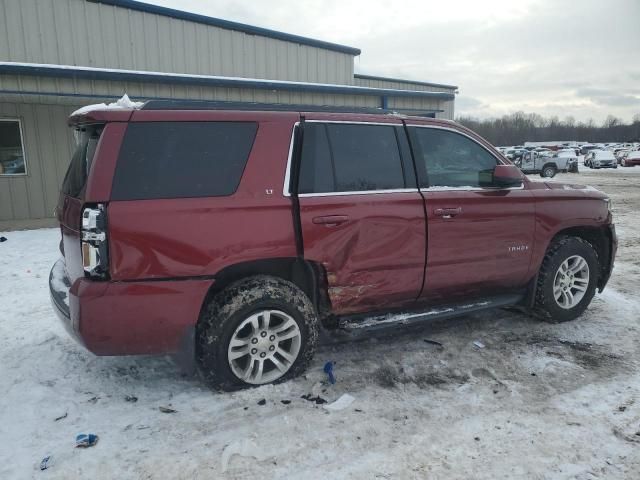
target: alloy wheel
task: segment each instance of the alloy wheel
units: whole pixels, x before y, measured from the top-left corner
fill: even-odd
[[[578,305],[585,295],[589,285],[589,269],[587,261],[581,256],[577,255],[573,255],[562,262],[555,275],[553,287],[553,294],[556,302],[562,309],[570,309]]]
[[[296,360],[300,351],[302,339],[299,326],[291,316],[279,310],[262,310],[246,318],[236,329],[231,338],[228,349],[228,363],[234,375],[246,383],[259,385],[272,382],[280,378],[289,370]]]

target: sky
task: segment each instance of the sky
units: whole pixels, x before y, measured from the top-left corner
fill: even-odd
[[[520,111],[565,119],[570,116],[579,121],[593,120],[600,123],[610,114],[629,122],[640,110],[640,0],[385,0],[146,0],[146,2],[360,48],[363,52],[355,61],[355,72],[457,85],[456,116],[493,117]]]

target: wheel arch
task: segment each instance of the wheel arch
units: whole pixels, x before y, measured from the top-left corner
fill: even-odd
[[[614,240],[608,224],[601,226],[574,226],[564,228],[555,233],[544,249],[545,254],[557,240],[563,237],[577,237],[589,243],[595,250],[598,256],[600,269],[597,286],[599,292],[602,292],[609,279],[613,257]],[[542,265],[544,254],[536,268],[536,272],[529,282],[524,303],[528,308],[532,308],[535,300],[537,285],[538,273]]]
[[[608,279],[608,273],[610,270],[610,264],[612,260],[612,243],[611,232],[608,226],[573,226],[561,230],[556,233],[547,246],[546,252],[554,242],[559,238],[568,236],[580,238],[590,244],[595,250],[598,256],[600,267],[598,282],[598,288],[601,293]]]
[[[309,261],[299,257],[283,257],[279,258],[258,259],[226,266],[215,275],[215,280],[206,294],[201,307],[201,311],[212,298],[231,284],[248,277],[259,275],[267,275],[283,279],[291,282],[300,288],[310,299],[320,317],[328,310],[328,301],[326,276],[323,266],[317,263]]]

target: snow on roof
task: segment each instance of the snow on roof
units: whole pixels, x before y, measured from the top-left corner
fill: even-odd
[[[93,111],[100,110],[116,110],[139,109],[143,106],[144,102],[135,102],[131,101],[126,92],[121,98],[114,102],[107,104],[104,103],[87,105],[78,109],[71,114],[71,116],[82,115],[86,114]]]

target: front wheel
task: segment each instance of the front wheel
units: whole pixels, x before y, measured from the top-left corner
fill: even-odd
[[[557,170],[555,166],[551,165],[549,166],[544,167],[541,173],[541,177],[546,178],[553,178],[556,174]]]
[[[561,237],[553,242],[544,258],[538,277],[534,313],[544,320],[552,322],[561,322],[573,320],[584,312],[594,296],[600,270],[598,256],[591,244],[578,237]]]
[[[318,339],[318,321],[315,309],[306,295],[295,284],[279,278],[267,276],[255,276],[234,283],[215,296],[203,309],[197,328],[196,352],[199,369],[210,385],[217,389],[229,391],[287,380],[301,374],[312,359]]]

